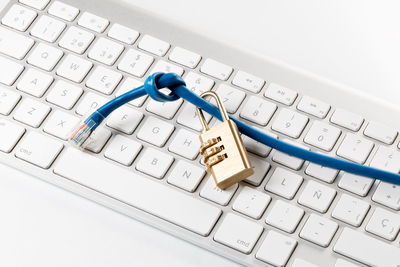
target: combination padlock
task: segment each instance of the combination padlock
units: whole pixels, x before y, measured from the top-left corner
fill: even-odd
[[[230,120],[224,107],[217,93],[212,91],[208,91],[201,94],[201,97],[210,96],[214,98],[221,113],[223,120],[223,122],[214,127],[209,128],[205,120],[202,109],[196,108],[196,111],[202,125],[203,129],[199,137],[201,145],[200,150],[207,168],[207,171],[213,175],[216,185],[221,189],[225,189],[234,184],[248,177],[254,173],[253,169],[248,158],[247,152],[244,146],[236,124],[231,120]]]

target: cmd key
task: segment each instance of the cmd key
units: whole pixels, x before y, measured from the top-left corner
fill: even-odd
[[[63,144],[51,138],[39,133],[35,132],[29,132],[23,139],[20,143],[16,150],[15,157],[19,158],[37,166],[45,169],[49,168],[62,149],[63,148]]]

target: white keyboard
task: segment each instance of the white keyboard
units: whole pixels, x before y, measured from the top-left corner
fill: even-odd
[[[1,12],[0,42],[0,161],[53,183],[245,265],[254,266],[380,266],[400,267],[400,186],[393,185],[318,166],[273,150],[246,137],[243,138],[256,173],[247,180],[222,191],[216,187],[200,161],[198,132],[202,129],[193,106],[180,100],[174,102],[160,103],[145,97],[134,100],[111,115],[98,139],[90,144],[86,152],[75,150],[66,142],[68,135],[82,116],[90,109],[98,107],[110,99],[142,84],[148,75],[157,71],[174,72],[183,76],[188,88],[198,94],[208,90],[216,90],[220,95],[228,112],[265,131],[271,135],[305,148],[395,172],[400,172],[399,130],[306,95],[263,77],[258,77],[194,51],[189,47],[182,48],[130,25],[125,26],[104,16],[97,15],[80,1],[14,0]],[[138,11],[130,16],[140,18],[145,16]],[[212,125],[216,120],[206,116]]]

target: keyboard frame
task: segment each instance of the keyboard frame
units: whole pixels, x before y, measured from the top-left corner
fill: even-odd
[[[342,108],[362,115],[367,120],[374,120],[391,125],[400,130],[400,122],[395,114],[400,114],[400,107],[390,106],[386,103],[348,87],[333,82],[267,57],[258,55],[246,50],[194,32],[184,26],[174,22],[171,18],[158,16],[136,7],[127,0],[120,1],[114,0],[91,1],[65,0],[64,2],[80,9],[79,17],[83,11],[88,11],[108,19],[111,23],[116,22],[127,26],[140,32],[139,41],[143,33],[149,34],[171,43],[172,47],[177,46],[189,49],[203,56],[200,65],[207,58],[213,58],[233,67],[234,71],[226,83],[230,84],[238,69],[245,71],[263,78],[269,82],[274,82],[294,89],[301,95],[309,95],[326,102],[337,108]],[[144,212],[118,200],[69,180],[53,174],[53,169],[60,157],[56,159],[49,170],[44,170],[14,157],[14,149],[10,154],[0,153],[0,163],[10,166],[64,189],[147,224],[222,256],[226,257],[243,265],[260,266],[270,266],[258,260],[254,256],[262,242],[259,241],[249,255],[238,252],[214,241],[212,239],[222,220],[218,221],[209,236],[203,237],[159,218]],[[331,250],[339,235],[338,232],[327,248],[322,248],[298,237],[298,244],[294,254],[307,260],[306,255],[313,255],[313,260],[324,266],[334,263],[334,259],[339,256]],[[330,218],[331,212],[340,197],[336,196],[328,211],[321,216]],[[204,178],[195,193],[190,193],[177,189],[186,194],[195,196],[209,202],[199,196],[199,192],[204,185]],[[265,224],[265,214],[257,221],[266,229],[280,230]],[[296,230],[291,236],[298,236],[306,220],[303,218]],[[17,0],[11,0],[0,14],[2,17]],[[270,170],[259,187],[262,191],[272,173]],[[112,161],[108,161],[122,168],[138,173],[133,166],[125,167]],[[372,214],[370,211],[359,228],[363,230]],[[42,131],[43,125],[37,129],[24,125],[26,129],[25,135],[30,131]],[[329,154],[333,156],[343,138],[343,133],[333,149]],[[218,206],[223,211],[223,215],[232,210],[230,204],[226,206]],[[338,193],[346,191],[337,187],[338,177],[332,185]],[[359,199],[370,199],[371,193],[375,191],[378,183],[376,181],[367,197]],[[263,95],[267,86],[265,85],[259,94],[246,92],[247,96],[254,95]],[[56,109],[61,109],[44,100],[47,93],[39,100]],[[296,202],[304,188],[303,186],[290,203]],[[302,140],[310,127],[309,123],[298,140]],[[291,171],[307,177],[304,173],[305,165],[298,171]],[[154,181],[167,184],[166,178],[160,180],[147,176]],[[146,115],[152,114],[146,111],[144,105],[138,109]],[[400,235],[392,242],[383,242],[399,245]],[[168,142],[161,150],[165,151],[174,137],[170,137]],[[270,208],[279,197],[270,193],[274,199],[269,205]],[[77,23],[77,18],[72,22],[65,22],[68,27]],[[397,136],[392,147],[397,147],[400,137]],[[307,214],[316,212],[302,206]],[[341,228],[349,225],[335,220]],[[105,160],[102,152],[98,154],[90,153]],[[95,34],[97,38],[106,35],[108,28],[105,33]],[[174,123],[181,112],[180,109],[173,119]],[[47,13],[47,8],[43,11],[37,11],[39,15]],[[358,134],[362,133],[367,123],[364,123]],[[110,68],[115,69],[122,57]],[[175,123],[176,129],[187,128]],[[296,256],[292,256],[288,263],[289,267]],[[328,112],[327,119],[332,115],[333,109]],[[21,95],[31,97],[26,93],[18,91]],[[144,148],[153,146],[143,142]],[[88,77],[79,84],[83,87]],[[358,99],[359,105],[354,105],[354,99]],[[344,132],[349,132],[341,127],[334,125]],[[261,240],[265,238],[266,231],[264,229]],[[69,113],[74,112],[79,101]],[[271,163],[271,155],[265,160]],[[243,106],[235,113],[237,117]],[[299,96],[293,105],[296,106],[299,100]],[[49,73],[55,75],[56,68]],[[221,83],[216,80],[215,88]],[[199,73],[199,67],[192,71]],[[174,30],[164,31],[166,27]],[[55,137],[47,135],[51,138],[61,141]],[[153,56],[156,60],[163,57]],[[280,108],[285,105],[276,103]],[[132,46],[137,47],[138,40]],[[163,58],[167,58],[172,49]],[[82,56],[87,57],[87,50]],[[22,65],[31,67],[26,62]],[[376,145],[371,154],[376,152]],[[138,129],[132,134],[136,136]],[[374,202],[373,206],[381,206]],[[54,44],[47,44],[57,46],[58,41]],[[246,186],[255,187],[246,183]],[[31,54],[32,49],[25,58]],[[8,117],[13,116],[13,111]],[[270,121],[266,127],[270,127]],[[180,159],[178,155],[173,156]],[[172,166],[166,175],[171,171]],[[370,156],[367,163],[371,160]]]

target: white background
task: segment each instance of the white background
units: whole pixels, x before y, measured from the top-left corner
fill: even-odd
[[[399,104],[400,37],[398,28],[400,24],[399,7],[396,2],[372,1],[280,1],[260,1],[207,0],[195,1],[173,0],[135,0],[135,4],[161,14],[167,14],[176,20],[189,25],[195,30],[211,36],[218,36],[227,42],[277,59],[383,98],[396,104]],[[140,223],[33,178],[12,171],[0,165],[0,266],[205,266],[237,266],[235,264]]]

